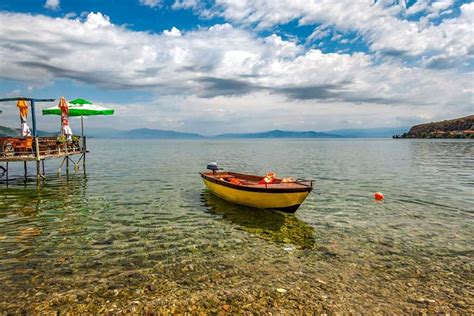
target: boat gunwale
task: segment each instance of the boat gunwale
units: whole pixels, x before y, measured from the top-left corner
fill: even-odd
[[[297,183],[302,187],[296,188],[291,188],[271,187],[271,184],[267,187],[255,187],[247,185],[239,185],[235,184],[222,180],[217,179],[203,172],[204,173],[200,173],[201,177],[211,182],[234,189],[242,191],[256,192],[261,193],[297,193],[306,192],[310,193],[312,190],[312,186],[307,185],[302,183]],[[231,172],[225,172],[228,174],[247,177],[255,177],[261,178],[257,176]]]

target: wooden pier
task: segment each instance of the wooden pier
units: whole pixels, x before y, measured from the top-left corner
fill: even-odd
[[[4,162],[6,166],[0,165],[0,182],[3,182],[5,176],[7,184],[9,177],[9,164],[15,162],[23,162],[24,166],[24,176],[26,180],[28,175],[27,162],[36,162],[36,177],[38,181],[45,178],[44,165],[44,161],[48,159],[62,159],[58,172],[60,172],[64,164],[68,173],[70,161],[74,164],[74,169],[78,170],[80,161],[82,161],[84,171],[87,151],[86,138],[84,135],[83,116],[102,115],[112,115],[115,110],[92,104],[93,103],[84,99],[75,99],[68,105],[67,101],[62,96],[57,107],[43,109],[43,115],[61,115],[61,135],[52,137],[39,137],[36,122],[36,109],[35,102],[54,102],[56,99],[41,99],[21,97],[8,98],[0,98],[0,102],[5,102],[18,101],[17,106],[20,111],[20,120],[22,128],[21,135],[30,135],[32,136],[18,137],[0,137],[0,164]],[[81,136],[72,135],[72,132],[69,126],[69,116],[76,116],[81,118]],[[30,133],[27,123],[28,109],[28,103],[31,110],[32,133]],[[78,161],[74,161],[71,156],[79,155]]]
[[[68,141],[62,136],[56,137],[0,137],[0,162],[4,162],[6,166],[0,166],[1,171],[4,173],[4,180],[9,181],[9,164],[15,162],[23,162],[24,166],[24,175],[26,179],[28,175],[27,162],[36,162],[36,176],[38,180],[44,177],[44,161],[50,159],[63,159],[60,167],[58,171],[60,171],[63,165],[66,164],[66,171],[69,171],[69,162],[73,163],[75,169],[77,169],[81,161],[85,165],[85,156],[87,152],[86,146],[85,137],[74,136],[72,140]],[[79,160],[75,161],[70,156],[79,156]]]

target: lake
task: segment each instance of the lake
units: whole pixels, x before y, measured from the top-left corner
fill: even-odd
[[[87,170],[56,175],[58,161],[46,161],[47,181],[38,185],[33,180],[0,185],[0,311],[13,312],[159,312],[310,312],[385,312],[389,313],[444,312],[473,313],[474,306],[474,141],[450,140],[333,139],[283,140],[112,140],[90,139],[88,143]],[[198,174],[213,160],[228,170],[262,174],[272,170],[280,177],[316,179],[315,188],[295,214],[257,210],[231,204],[213,196],[206,190]],[[384,202],[374,202],[373,195],[377,190],[385,194]],[[15,173],[21,174],[23,165],[17,164]]]

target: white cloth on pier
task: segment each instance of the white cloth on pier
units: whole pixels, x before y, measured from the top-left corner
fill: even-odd
[[[66,136],[67,140],[70,141],[72,140],[72,130],[69,125],[63,125],[62,128],[62,134]]]
[[[21,123],[21,136],[23,137],[27,136],[31,136],[31,132],[29,127],[26,122],[22,122],[24,123]]]

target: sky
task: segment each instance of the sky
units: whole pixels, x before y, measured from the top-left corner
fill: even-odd
[[[86,126],[121,129],[154,128],[212,135],[229,132],[254,132],[278,129],[299,131],[310,130],[321,131],[346,128],[408,127],[414,124],[474,114],[474,2],[453,0],[217,0],[3,0],[0,4],[0,97],[18,96],[73,99],[81,97],[116,110],[114,117],[88,117]],[[18,113],[14,103],[0,103],[0,126],[19,127]],[[59,128],[59,118],[38,115],[38,127],[44,131]],[[72,128],[79,128],[79,121],[71,121]],[[42,103],[39,109],[56,104]]]

